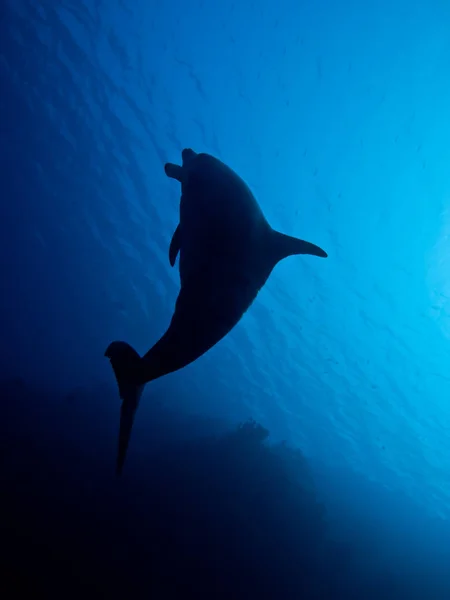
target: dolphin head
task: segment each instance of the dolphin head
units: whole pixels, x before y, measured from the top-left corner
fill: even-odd
[[[193,160],[197,155],[197,153],[193,151],[193,150],[189,148],[185,148],[182,152],[182,160],[183,166],[184,166]]]

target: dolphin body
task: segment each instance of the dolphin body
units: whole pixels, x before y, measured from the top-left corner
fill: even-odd
[[[191,148],[182,151],[182,167],[168,162],[165,166],[165,174],[181,183],[180,219],[169,246],[169,262],[174,267],[178,253],[181,286],[170,325],[162,336],[142,358],[127,342],[113,341],[105,351],[114,371],[122,401],[116,474],[120,474],[123,467],[135,414],[146,383],[187,366],[205,353],[231,331],[253,302],[277,263],[284,258],[293,255],[307,254],[327,258],[326,252],[314,244],[278,232],[271,228],[249,187],[233,170],[216,158],[206,153],[197,154]]]

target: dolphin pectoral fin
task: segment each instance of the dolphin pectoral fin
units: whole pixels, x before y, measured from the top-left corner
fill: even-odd
[[[328,256],[326,252],[318,246],[309,242],[272,230],[272,246],[273,256],[277,262],[289,256],[296,255],[311,255],[325,258]]]
[[[137,352],[127,343],[117,341],[110,344],[105,352],[105,356],[109,358],[111,364],[117,381],[120,397],[122,401],[119,435],[118,450],[116,469],[116,474],[120,475],[122,471],[130,438],[135,415],[145,384],[140,383],[137,377],[139,367],[141,362],[141,358]]]
[[[181,166],[173,164],[174,163],[166,163],[164,167],[165,172],[168,177],[171,178],[178,180],[181,183],[183,179],[183,169]]]
[[[291,238],[295,241],[293,251],[288,254],[305,254],[325,258],[329,256],[323,249],[316,245],[307,241],[302,240],[297,238]]]
[[[180,225],[178,225],[172,237],[169,249],[169,260],[172,267],[175,265],[177,255],[180,250],[181,242]]]

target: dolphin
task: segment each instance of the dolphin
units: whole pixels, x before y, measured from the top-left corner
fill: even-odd
[[[278,262],[291,255],[310,255],[327,258],[327,253],[316,245],[274,230],[269,224],[249,187],[232,169],[218,159],[207,153],[198,153],[186,148],[182,152],[182,166],[170,163],[164,165],[166,176],[181,182],[181,196],[178,222],[169,247],[169,262],[173,267],[179,254],[180,291],[175,304],[175,309],[167,331],[142,357],[125,341],[113,341],[104,352],[112,366],[122,401],[116,473],[122,473],[135,415],[145,384],[188,365],[203,355],[230,332],[249,308]]]

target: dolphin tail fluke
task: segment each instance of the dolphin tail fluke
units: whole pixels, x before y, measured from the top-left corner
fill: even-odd
[[[128,344],[124,342],[114,342],[110,344],[105,352],[105,356],[109,358],[111,364],[117,381],[120,397],[122,401],[117,459],[116,472],[117,476],[121,474],[124,464],[128,447],[135,415],[145,384],[142,384],[137,381],[137,374],[141,359],[138,353]]]
[[[318,246],[309,242],[272,230],[272,238],[273,242],[272,246],[276,261],[277,262],[289,256],[296,255],[311,255],[325,258],[328,256],[326,252]]]
[[[138,406],[124,401],[121,408],[120,422],[117,454],[116,467],[116,474],[117,476],[121,475],[124,465],[128,448],[137,407]]]

